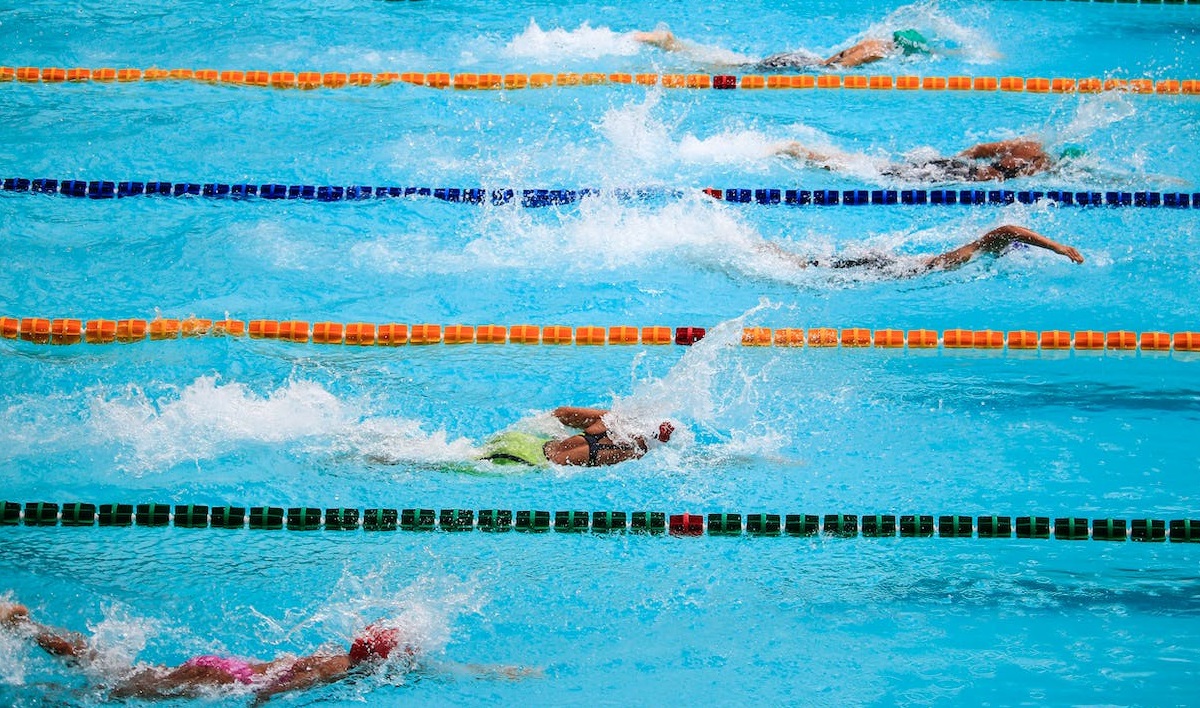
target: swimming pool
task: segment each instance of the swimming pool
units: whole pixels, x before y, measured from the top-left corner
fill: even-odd
[[[976,187],[894,183],[878,167],[920,149],[949,154],[973,142],[1033,134],[1053,145],[1084,144],[1085,158],[1061,172],[1015,180],[1003,189],[1194,193],[1196,96],[1006,92],[674,89],[612,84],[503,91],[454,91],[404,84],[304,91],[169,81],[1,84],[0,177],[144,182],[600,190],[599,196],[543,209],[410,197],[344,201],[140,197],[104,200],[0,190],[5,240],[0,316],[95,319],[213,318],[421,324],[706,327],[710,334],[694,346],[458,345],[356,347],[217,336],[60,348],[1,338],[0,500],[353,508],[970,516],[1194,519],[1200,370],[1185,352],[736,347],[744,328],[1196,331],[1196,209],[988,205],[771,206],[712,200],[701,188],[891,190]],[[1186,703],[1196,679],[1197,565],[1192,544],[966,538],[445,532],[59,527],[0,526],[2,587],[48,622],[97,632],[109,663],[178,662],[201,652],[267,656],[345,642],[363,623],[389,616],[427,646],[428,670],[331,685],[280,703],[522,700],[529,703],[765,700],[792,703]],[[1194,6],[1019,2],[982,3],[757,3],[586,9],[542,3],[327,3],[319,9],[249,9],[203,3],[83,5],[74,13],[37,1],[0,13],[1,65],[341,72],[718,72],[710,62],[800,48],[827,55],[865,33],[915,26],[945,44],[934,58],[887,60],[856,75],[1195,79],[1197,26]],[[680,439],[624,466],[520,473],[469,462],[486,436],[565,404],[614,406],[636,421],[677,420]],[[1084,265],[1031,249],[912,279],[795,266],[763,249],[770,242],[802,256],[935,254],[1003,223],[1022,223],[1081,249]],[[86,678],[0,634],[0,698],[13,705],[99,703]],[[851,153],[847,170],[827,173],[770,154],[786,139]],[[622,33],[662,23],[703,50],[677,56],[634,45]],[[523,664],[545,675],[517,682],[472,679],[462,664]],[[615,189],[659,188],[647,198],[619,198]]]

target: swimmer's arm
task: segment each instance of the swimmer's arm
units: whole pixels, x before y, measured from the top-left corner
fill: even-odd
[[[550,414],[564,425],[576,429],[586,430],[601,422],[601,417],[609,412],[605,409],[564,406],[553,410]],[[591,432],[604,432],[600,430]]]
[[[988,232],[981,237],[965,245],[929,259],[925,264],[926,270],[939,269],[949,270],[962,266],[980,252],[992,255],[1000,255],[1008,245],[1018,242],[1047,249],[1067,257],[1075,263],[1081,263],[1085,260],[1077,249],[1057,242],[1029,229],[1014,225],[1004,225]]]
[[[31,619],[25,606],[13,603],[0,604],[0,625],[15,628],[26,628],[31,631],[35,642],[44,650],[53,655],[76,661],[90,661],[95,659],[95,651],[89,647],[85,637],[78,633],[45,625]]]
[[[1012,225],[1003,225],[986,233],[981,239],[984,250],[994,255],[998,255],[1004,248],[1014,242],[1018,242],[1042,248],[1064,256],[1076,263],[1084,263],[1084,258],[1077,249],[1055,241],[1036,232],[1020,226]]]
[[[330,656],[313,656],[300,659],[265,686],[255,691],[255,697],[251,705],[261,705],[277,694],[310,688],[315,686],[340,680],[349,674],[351,667],[348,656],[339,654]]]
[[[1017,138],[987,143],[980,143],[960,152],[961,156],[974,159],[988,159],[1012,154],[1016,151],[1042,153],[1041,145],[1038,141],[1021,138]]]
[[[884,59],[894,48],[894,44],[889,41],[874,39],[866,39],[832,56],[823,62],[823,66],[838,66],[844,68],[852,68]]]
[[[95,660],[95,651],[90,648],[85,638],[80,634],[49,627],[35,622],[30,623],[35,629],[35,640],[42,649],[53,655],[80,662]]]
[[[961,156],[973,159],[983,159],[995,157],[1000,154],[1007,152],[1008,141],[1000,141],[989,143],[980,143],[964,150],[960,154]]]

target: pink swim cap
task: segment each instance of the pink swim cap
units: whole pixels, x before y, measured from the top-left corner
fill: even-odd
[[[350,648],[349,655],[352,664],[358,664],[367,661],[381,661],[387,659],[392,652],[401,644],[402,635],[399,629],[384,627],[374,624],[366,627],[354,640]],[[404,649],[410,656],[416,652],[410,645],[404,645]]]

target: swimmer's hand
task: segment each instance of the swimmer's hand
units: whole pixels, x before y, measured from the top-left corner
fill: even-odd
[[[1056,249],[1056,252],[1069,258],[1073,262],[1077,264],[1081,264],[1084,262],[1084,258],[1078,250],[1069,246],[1062,245],[1060,249]]]
[[[16,603],[0,603],[0,625],[11,627],[15,627],[29,620],[28,609],[23,605]]]

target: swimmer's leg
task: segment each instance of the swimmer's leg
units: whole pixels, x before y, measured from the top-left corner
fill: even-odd
[[[785,249],[773,242],[769,241],[763,241],[754,248],[760,252],[776,258],[794,267],[803,269],[816,264],[812,259],[804,258],[797,254]]]
[[[776,147],[775,154],[793,158],[802,161],[807,162],[827,170],[832,170],[837,166],[838,160],[837,155],[822,153],[811,149],[796,141],[789,141]]]
[[[679,41],[669,30],[663,29],[652,31],[636,31],[630,34],[635,41],[657,47],[663,51],[674,52],[682,51],[686,48],[683,42]]]

